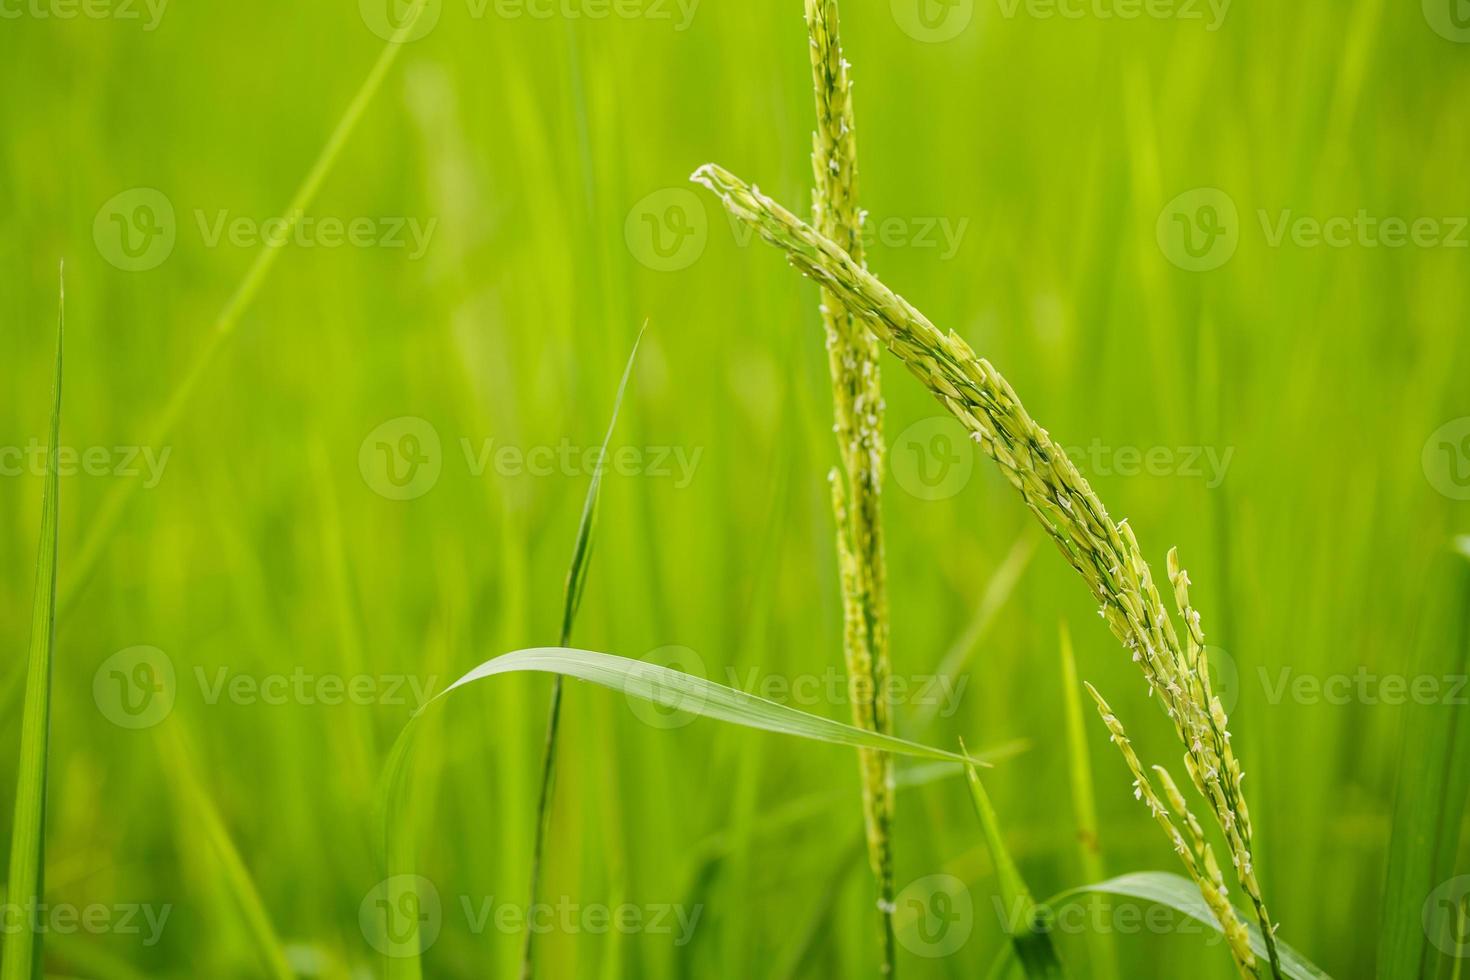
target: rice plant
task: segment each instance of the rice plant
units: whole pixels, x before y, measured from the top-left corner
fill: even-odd
[[[1458,980],[1466,977],[1470,726],[1461,685],[1470,668],[1470,421],[1464,105],[1470,33],[1454,2],[1309,4],[604,0],[384,0],[291,6],[15,0],[0,10],[0,77],[10,92],[0,154],[4,324],[0,337],[0,732],[0,842],[0,980],[500,978],[647,980],[923,977],[1265,978]],[[748,225],[683,177],[711,158],[750,178],[842,253],[805,241],[818,284],[789,274]],[[363,460],[384,420],[411,418],[424,438],[398,461],[436,475],[413,500],[387,494]],[[422,877],[425,921],[389,954],[372,931],[384,873]],[[635,325],[652,319],[599,485],[593,466]],[[171,252],[150,270],[117,261],[119,218],[129,243],[172,233]],[[355,230],[386,221],[438,224],[422,253]],[[140,643],[165,652],[173,673],[123,678],[113,656]],[[688,933],[617,924],[627,907],[694,912]],[[63,432],[58,425],[57,254],[66,254]],[[132,188],[171,201],[173,217],[113,211]],[[375,811],[375,780],[388,749],[401,792]],[[1228,467],[1191,476],[1179,450],[1224,452]],[[118,685],[157,710],[147,726],[117,708]],[[697,655],[674,672],[649,652],[671,644]],[[968,773],[960,735],[992,766]],[[889,345],[923,380],[899,380]],[[934,877],[954,904],[922,901]],[[1243,855],[1264,909],[1236,872]]]
[[[1252,904],[1265,939],[1272,977],[1282,977],[1273,924],[1256,874],[1252,824],[1241,786],[1243,775],[1232,748],[1224,708],[1211,690],[1199,613],[1189,603],[1188,578],[1172,550],[1167,560],[1178,615],[1185,626],[1182,641],[1129,523],[1113,521],[1065,450],[1031,417],[1003,376],[953,332],[945,336],[906,300],[893,293],[837,245],[752,187],[716,165],[705,165],[692,178],[719,195],[727,209],[784,252],[794,266],[840,298],[967,429],[981,449],[996,462],[1100,604],[1098,612],[1141,669],[1184,745],[1186,769],[1197,792],[1206,801],[1227,841],[1235,875]],[[1201,837],[1197,842],[1205,866],[1198,865],[1177,833],[1171,839],[1197,883],[1223,901],[1218,872]],[[1254,956],[1227,919],[1227,932],[1242,975],[1258,975]],[[1150,789],[1135,760],[1130,757],[1141,799]],[[1154,796],[1145,799],[1158,813]]]

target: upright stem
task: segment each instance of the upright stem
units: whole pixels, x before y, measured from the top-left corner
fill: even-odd
[[[559,637],[559,646],[565,647],[569,645],[589,567],[602,480],[609,448],[623,400],[647,323],[646,321],[633,346],[619,384],[606,434],[587,490],[565,586],[562,622]],[[545,848],[549,835],[563,685],[563,676],[557,675],[553,682],[544,747],[531,865],[528,908],[534,909],[538,901]],[[528,916],[522,949],[521,979],[530,980],[534,975],[534,935]]]
[[[532,906],[538,901],[545,842],[549,832],[552,793],[554,784],[556,747],[559,728],[559,718],[564,678],[558,675],[554,678],[548,717],[533,845],[529,893]],[[527,927],[523,937],[521,980],[532,980],[534,969],[533,931]],[[560,645],[565,647],[570,640],[564,633]]]
[[[823,292],[822,305],[841,469],[831,475],[844,610],[844,645],[854,724],[887,734],[891,729],[888,707],[883,699],[889,673],[887,607],[881,511],[884,447],[878,343],[833,293]],[[848,66],[841,52],[837,0],[806,0],[817,122],[812,159],[815,179],[814,222],[823,235],[837,242],[858,262],[863,262],[863,214],[858,206],[855,130]],[[891,756],[863,749],[860,758],[869,859],[878,884],[883,955],[882,975],[892,976],[895,968],[894,880],[891,838],[893,807],[893,769]]]

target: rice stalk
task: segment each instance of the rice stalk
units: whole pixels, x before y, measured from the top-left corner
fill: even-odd
[[[45,829],[52,680],[55,642],[58,549],[59,475],[59,438],[62,395],[65,296],[63,275],[60,288],[49,441],[33,606],[8,877],[5,898],[7,908],[25,911],[40,908],[44,900]],[[8,926],[0,962],[0,977],[4,980],[32,980],[42,975],[42,930],[30,927],[31,916],[25,914],[27,924],[13,931]]]
[[[1186,748],[1186,771],[1225,835],[1236,876],[1252,904],[1264,935],[1273,977],[1281,977],[1273,926],[1256,876],[1251,819],[1241,787],[1242,773],[1230,743],[1225,710],[1211,690],[1199,614],[1189,603],[1188,578],[1171,550],[1167,565],[1177,610],[1185,626],[1181,639],[1127,519],[1115,523],[1063,448],[1030,416],[1005,378],[955,333],[945,334],[832,242],[766,196],[713,163],[700,168],[692,178],[720,195],[727,209],[783,251],[794,266],[840,298],[970,432],[973,440],[1000,468],[1099,602],[1099,613],[1142,670]]]
[[[879,693],[887,689],[889,666],[886,577],[881,519],[881,491],[885,450],[882,424],[883,406],[877,342],[833,293],[824,291],[821,305],[833,398],[835,431],[841,466],[830,474],[844,615],[844,649],[855,725],[881,732],[891,732],[890,712]],[[842,54],[837,0],[805,0],[817,120],[813,141],[814,224],[823,235],[841,244],[856,263],[863,263],[862,228],[865,214],[858,207],[855,123],[848,64]],[[895,894],[891,829],[894,808],[893,757],[865,751],[859,755],[869,862],[878,885],[883,975],[895,972],[896,948],[893,920]]]

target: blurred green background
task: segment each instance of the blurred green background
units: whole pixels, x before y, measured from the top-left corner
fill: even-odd
[[[229,4],[72,8],[63,0],[25,0],[0,21],[0,80],[9,97],[0,136],[0,447],[44,441],[59,259],[66,259],[68,332],[63,444],[93,458],[62,484],[61,576],[75,590],[57,628],[47,894],[54,905],[171,908],[157,941],[117,928],[47,936],[55,976],[267,977],[263,920],[299,976],[380,976],[360,915],[383,874],[374,858],[373,783],[416,698],[498,653],[555,641],[566,567],[589,471],[575,450],[598,445],[633,336],[650,321],[615,443],[639,450],[610,474],[578,646],[675,662],[727,684],[825,678],[842,660],[827,473],[836,460],[816,291],[685,182],[697,164],[717,160],[797,211],[808,207],[813,109],[800,2],[431,3],[429,33],[403,48],[305,211],[314,230],[285,247],[161,439],[153,436],[260,250],[261,225],[289,202],[383,49],[384,4]],[[1178,543],[1211,641],[1237,679],[1233,729],[1247,771],[1264,885],[1285,938],[1338,978],[1372,974],[1404,711],[1372,681],[1340,699],[1282,687],[1283,678],[1414,677],[1420,651],[1453,641],[1465,603],[1446,546],[1470,527],[1470,395],[1467,391],[1470,31],[1453,2],[1192,5],[1064,4],[863,0],[843,4],[874,271],[997,364],[1157,562]],[[634,710],[619,694],[571,685],[545,895],[552,903],[699,914],[693,932],[575,927],[539,939],[547,977],[866,976],[877,958],[855,762],[850,751]],[[1058,630],[1071,627],[1081,675],[1107,694],[1147,761],[1180,767],[1169,725],[1075,579],[993,467],[956,440],[926,392],[888,360],[888,528],[895,674],[920,684],[947,658],[964,669],[958,704],[900,703],[898,733],[937,746],[1031,743],[987,778],[1023,871],[1040,896],[1083,882],[1067,772]],[[513,976],[520,936],[465,911],[523,905],[548,679],[513,677],[474,687],[438,714],[411,781],[417,867],[442,899],[442,927],[423,961],[428,977]],[[1002,945],[992,869],[961,781],[942,778],[903,792],[896,829],[899,885],[946,873],[966,883],[973,908],[959,942],[905,944],[902,975],[976,977]],[[16,745],[42,479],[12,451],[0,482],[3,735]],[[1095,716],[1086,717],[1108,873],[1177,867]],[[1230,976],[1229,955],[1194,931],[1115,927],[1122,976]],[[109,496],[125,504],[85,580],[68,580]],[[792,704],[846,721],[847,705],[824,693]],[[1063,954],[1088,975],[1084,936],[1063,936]],[[0,752],[7,833],[16,765]],[[161,684],[126,699],[120,677]],[[1351,218],[1324,242],[1310,226]]]

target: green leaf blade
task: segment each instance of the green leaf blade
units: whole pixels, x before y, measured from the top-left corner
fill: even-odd
[[[44,843],[50,720],[51,678],[54,657],[58,553],[59,469],[58,462],[64,338],[64,279],[60,292],[47,470],[44,484],[40,538],[25,691],[14,822],[6,902],[21,909],[36,908],[44,896]],[[7,936],[0,965],[0,980],[34,980],[41,976],[41,931],[24,928]]]
[[[586,494],[565,585],[563,615],[559,642],[563,647],[569,644],[588,574],[600,502],[602,479],[609,450],[641,343],[649,323],[645,321],[636,338],[621,376],[608,425]],[[555,678],[550,699],[538,794],[531,862],[529,901],[533,907],[538,900],[545,847],[550,833],[551,806],[555,785],[563,679],[559,675]],[[528,980],[534,975],[534,931],[527,927],[523,937],[521,977]]]
[[[994,808],[974,766],[966,766],[966,775],[972,801],[996,871],[1001,898],[1007,911],[1005,926],[1016,954],[1029,980],[1053,980],[1067,976],[1048,932],[1047,909],[1037,905],[1004,841],[1004,837]]]
[[[1461,826],[1470,792],[1470,770],[1463,761],[1470,753],[1470,717],[1461,706],[1411,703],[1407,706],[1401,745],[1392,833],[1388,850],[1377,971],[1382,980],[1432,980],[1448,972],[1449,952],[1458,948],[1462,933],[1455,901],[1438,901],[1454,879],[1460,844]],[[1470,564],[1470,539],[1462,537],[1453,542],[1453,553],[1443,557],[1430,581],[1450,583],[1449,587],[1432,590],[1430,601],[1448,607],[1445,618],[1458,621],[1450,636],[1426,636],[1419,647],[1417,677],[1463,677],[1470,669]]]
[[[1047,901],[1046,905],[1054,907],[1082,894],[1108,894],[1136,899],[1168,907],[1219,932],[1220,925],[1195,884],[1182,876],[1164,872],[1135,872],[1067,891]],[[1327,974],[1296,950],[1278,938],[1276,943],[1283,969],[1292,980],[1332,980]],[[1266,957],[1266,945],[1259,928],[1242,916],[1252,949],[1263,962]]]
[[[844,724],[685,673],[646,662],[603,653],[558,647],[518,650],[483,663],[453,683],[430,704],[470,684],[494,676],[522,672],[544,672],[586,681],[652,704],[753,729],[854,748],[865,748],[926,759],[989,764],[983,757],[971,757]]]

